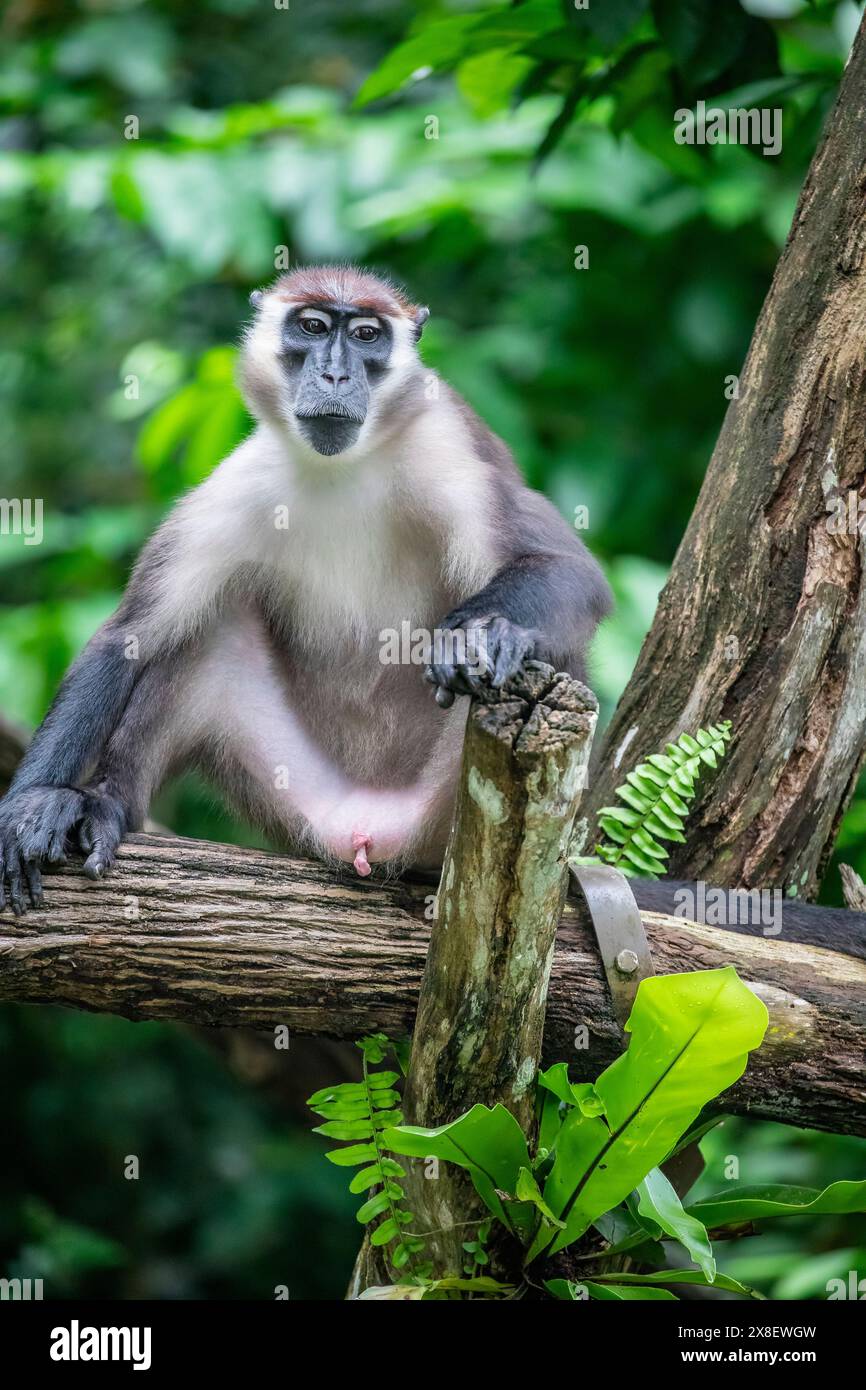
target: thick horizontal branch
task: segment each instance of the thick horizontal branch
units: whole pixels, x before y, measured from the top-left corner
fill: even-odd
[[[123,848],[113,876],[95,885],[69,869],[47,879],[45,910],[20,919],[0,915],[0,1001],[51,1003],[118,1014],[131,1019],[174,1019],[190,1023],[271,1029],[283,1023],[294,1033],[354,1038],[378,1028],[396,1036],[411,1030],[427,948],[434,885],[418,881],[361,881],[311,862],[185,839],[135,836]],[[659,973],[708,968],[731,962],[767,1003],[772,1020],[766,1041],[724,1103],[730,1111],[840,1132],[866,1134],[866,963],[779,937],[745,936],[658,913],[642,913]],[[618,1053],[621,1042],[592,934],[577,902],[570,899],[560,928],[548,1001],[545,1058],[570,1062],[573,1076],[591,1078]]]

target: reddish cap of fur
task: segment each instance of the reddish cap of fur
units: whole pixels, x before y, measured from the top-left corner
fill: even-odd
[[[273,289],[280,299],[299,303],[340,306],[349,305],[362,311],[381,316],[407,317],[414,322],[419,310],[397,286],[364,270],[348,265],[324,265],[298,268],[281,277]]]

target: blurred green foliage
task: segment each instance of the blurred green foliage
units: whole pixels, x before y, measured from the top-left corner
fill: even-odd
[[[39,720],[67,664],[117,600],[137,550],[173,498],[196,481],[243,436],[249,422],[231,375],[248,293],[286,261],[354,258],[390,271],[433,309],[423,352],[509,442],[531,483],[546,490],[567,516],[588,507],[587,539],[609,571],[619,606],[595,645],[593,678],[607,712],[625,683],[698,488],[726,406],[724,378],[738,371],[860,13],[849,0],[607,0],[581,13],[567,1],[375,0],[283,7],[246,0],[21,0],[4,11],[0,89],[0,493],[45,499],[44,543],[0,536],[0,710],[32,725]],[[282,1281],[298,1295],[340,1295],[355,1235],[340,1224],[338,1190],[306,1141],[181,1031],[39,1010],[2,1011],[0,1063],[14,1144],[1,1155],[0,1266],[50,1278],[58,1293],[260,1296]],[[679,147],[670,136],[675,108],[731,94],[784,108],[784,150],[774,160],[740,147]],[[856,1171],[848,1143],[758,1126],[736,1130],[744,1156],[778,1181],[797,1163],[817,1185]],[[248,839],[193,779],[164,794],[156,814],[185,833]],[[866,797],[857,798],[841,830],[846,857],[866,872]],[[147,1154],[146,1179],[118,1188],[123,1153]],[[800,1259],[803,1286],[824,1251]],[[766,1285],[786,1278],[787,1245]],[[574,268],[579,246],[588,247],[589,270]]]

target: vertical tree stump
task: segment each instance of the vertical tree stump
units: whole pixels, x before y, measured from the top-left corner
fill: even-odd
[[[404,1106],[407,1122],[432,1127],[452,1120],[476,1103],[506,1105],[530,1134],[533,1127],[533,1087],[538,1067],[554,944],[568,885],[566,858],[585,781],[598,706],[593,694],[577,680],[540,663],[529,663],[504,691],[485,690],[471,702],[454,821],[444,861],[413,1037]],[[406,1189],[417,1232],[443,1231],[427,1241],[436,1274],[462,1272],[462,1242],[473,1232],[464,1223],[484,1219],[485,1211],[463,1171],[443,1163],[436,1178],[425,1178],[421,1161],[403,1160],[408,1172]],[[364,1240],[347,1296],[354,1297],[370,1284],[391,1282],[382,1253]]]
[[[405,1101],[407,1122],[433,1127],[453,1119],[476,1103],[503,1103],[529,1133],[533,1127],[534,1095],[554,942],[567,890],[566,858],[585,778],[598,708],[593,694],[575,679],[533,663],[504,692],[486,691],[473,702],[468,722],[454,824],[446,853],[414,1032]],[[478,1201],[463,1172],[443,1164],[436,1179],[425,1178],[415,1162],[408,1186],[409,1204],[417,1214],[419,1231],[453,1227],[478,1211]],[[470,1233],[458,1228],[430,1242],[437,1270],[461,1271],[461,1242]]]

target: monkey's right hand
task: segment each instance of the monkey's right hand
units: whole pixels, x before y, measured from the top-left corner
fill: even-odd
[[[44,906],[40,866],[45,863],[57,863],[65,861],[68,837],[82,818],[85,796],[79,789],[67,787],[37,786],[8,795],[0,801],[0,912],[9,904],[16,915],[21,915],[26,909],[25,891],[31,905],[36,908]]]

